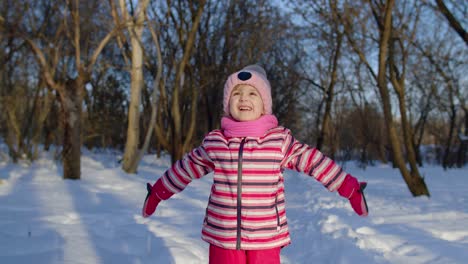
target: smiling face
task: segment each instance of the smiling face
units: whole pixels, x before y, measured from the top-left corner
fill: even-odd
[[[238,121],[252,121],[257,119],[264,114],[264,107],[262,99],[258,91],[253,87],[249,85],[241,84],[235,87],[232,91],[229,101],[229,108],[231,116]]]

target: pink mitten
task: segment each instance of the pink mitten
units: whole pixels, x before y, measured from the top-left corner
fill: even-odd
[[[348,174],[344,180],[342,184],[338,189],[338,193],[342,196],[349,199],[351,205],[354,210],[358,215],[363,216],[368,216],[368,208],[365,197],[363,191],[368,183],[364,182],[359,183],[356,178]]]
[[[148,193],[145,200],[142,210],[142,216],[146,218],[147,217],[151,216],[155,211],[157,206],[161,201],[162,200],[166,200],[170,198],[173,194],[165,188],[163,184],[161,179],[159,179],[152,187],[150,183],[147,183],[147,189]]]

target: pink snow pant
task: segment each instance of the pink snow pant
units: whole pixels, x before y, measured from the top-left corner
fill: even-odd
[[[210,244],[209,253],[209,264],[280,264],[280,252],[281,248],[277,248],[262,250],[233,250],[221,248]]]

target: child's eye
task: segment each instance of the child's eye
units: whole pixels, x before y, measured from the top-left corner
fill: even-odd
[[[250,95],[253,96],[257,96],[257,93],[253,92],[251,92]]]
[[[241,94],[238,92],[233,92],[233,94],[231,95],[235,96]]]

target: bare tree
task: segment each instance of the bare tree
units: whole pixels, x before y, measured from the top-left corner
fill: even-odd
[[[340,28],[339,22],[336,18],[335,10],[337,5],[336,1],[321,1],[309,2],[297,1],[295,4],[295,12],[299,14],[305,22],[304,31],[306,35],[314,44],[310,45],[312,50],[312,54],[310,54],[310,65],[305,69],[306,79],[312,89],[316,89],[320,97],[320,101],[317,105],[317,111],[316,126],[318,130],[316,138],[316,148],[324,151],[324,146],[330,146],[327,154],[334,158],[336,147],[335,141],[330,137],[332,133],[332,111],[334,98],[337,93],[337,88],[339,80],[339,68],[341,64],[341,59],[343,46],[344,34]]]
[[[413,48],[411,44],[414,40],[418,26],[420,14],[421,14],[420,5],[415,5],[407,7],[412,10],[414,21],[409,21],[406,16],[406,14],[397,10],[393,10],[393,13],[398,15],[392,15],[393,21],[391,31],[391,37],[389,41],[388,62],[388,66],[389,78],[393,88],[397,96],[400,113],[403,138],[407,159],[411,170],[411,174],[415,177],[420,177],[414,145],[413,138],[413,130],[408,117],[407,99],[408,93],[406,87],[408,62],[411,53],[414,52]],[[398,24],[410,24],[411,22],[412,28],[405,25],[398,28]],[[373,6],[373,13],[376,14],[378,6]],[[411,28],[410,31],[406,29]]]
[[[185,81],[192,76],[188,74],[190,67],[190,62],[196,42],[197,31],[201,21],[205,6],[206,0],[185,3],[180,2],[164,14],[161,24],[170,25],[174,26],[176,36],[172,35],[173,31],[165,31],[166,35],[162,36],[167,54],[169,54],[168,63],[168,70],[165,77],[159,85],[159,91],[160,101],[158,109],[159,112],[155,129],[157,141],[170,153],[173,162],[182,158],[182,155],[188,151],[191,146],[193,137],[195,133],[197,110],[198,97],[200,88],[194,85],[188,85]],[[185,118],[185,111],[189,112],[187,121]],[[171,6],[168,1],[168,6]]]
[[[420,175],[417,166],[413,163],[416,159],[410,159],[411,167],[411,172],[407,169],[406,164],[398,135],[392,114],[391,106],[390,93],[388,87],[388,78],[393,79],[392,83],[397,93],[402,91],[401,83],[395,82],[395,72],[389,77],[386,72],[395,71],[395,66],[392,62],[392,56],[397,56],[392,51],[392,39],[394,27],[392,22],[393,20],[393,12],[395,1],[389,0],[382,4],[378,4],[372,1],[369,4],[378,29],[378,48],[379,52],[378,61],[378,72],[375,73],[364,51],[358,44],[359,39],[354,34],[352,30],[354,22],[351,20],[351,16],[356,10],[351,8],[339,14],[340,18],[344,23],[347,39],[354,51],[364,63],[373,77],[375,78],[379,92],[389,139],[392,149],[393,161],[400,171],[409,189],[414,196],[425,195],[429,195],[426,184]],[[408,145],[408,138],[410,131],[407,130],[404,137],[407,150],[411,150],[413,144]],[[401,115],[406,115],[406,109],[402,103],[403,98],[399,98],[400,112]],[[402,130],[408,129],[408,125],[403,123]],[[414,156],[414,152],[406,154]]]
[[[383,6],[377,6],[373,11],[375,17],[381,28],[379,46],[379,69],[377,77],[377,82],[383,104],[384,114],[388,128],[390,140],[392,147],[395,162],[407,184],[410,190],[414,196],[425,195],[429,196],[429,192],[423,179],[420,175],[417,167],[413,148],[413,144],[410,140],[410,128],[406,116],[406,111],[404,95],[404,75],[398,74],[394,59],[395,53],[391,46],[389,50],[388,49],[391,44],[391,39],[393,30],[392,21],[392,16],[394,1],[390,0]],[[394,88],[398,95],[399,102],[404,134],[404,139],[411,168],[411,172],[407,170],[405,162],[403,158],[395,128],[393,124],[390,102],[387,87],[386,74],[387,68],[389,66],[390,78]],[[376,13],[384,8],[383,17]],[[401,65],[405,67],[405,61]],[[388,66],[387,60],[391,62]]]
[[[39,75],[37,65],[29,63],[32,57],[24,40],[19,38],[15,33],[16,28],[20,27],[24,17],[24,3],[5,3],[5,7],[2,3],[1,9],[7,13],[7,20],[0,19],[0,59],[3,63],[0,66],[0,106],[1,110],[4,114],[0,122],[5,124],[5,142],[9,149],[10,156],[15,162],[19,159],[25,159],[34,160],[37,158],[39,145],[42,133],[43,125],[49,113],[54,96],[51,92],[47,92],[43,78]],[[43,24],[35,25],[40,28]]]
[[[330,8],[332,15],[325,18],[330,26],[331,27],[330,32],[324,33],[324,39],[330,39],[329,42],[333,45],[325,45],[325,47],[330,47],[330,51],[328,63],[326,66],[326,75],[329,76],[329,80],[325,81],[326,86],[323,91],[325,96],[325,108],[322,121],[321,128],[317,141],[317,148],[321,149],[325,141],[325,137],[329,134],[332,107],[335,91],[338,80],[339,62],[341,55],[342,45],[344,34],[339,28],[339,24],[333,19],[337,16],[333,12],[336,8],[336,4],[334,1],[330,1]],[[330,155],[333,159],[335,151],[331,151]]]
[[[428,66],[426,71],[432,74],[425,83],[432,82],[430,85],[431,95],[433,94],[433,105],[437,107],[441,111],[448,116],[448,132],[445,138],[444,149],[442,160],[442,166],[446,169],[456,164],[456,158],[452,157],[454,152],[453,147],[457,140],[457,120],[459,110],[463,111],[463,87],[459,80],[462,74],[464,62],[463,58],[458,52],[454,52],[456,44],[449,40],[448,34],[439,35],[438,33],[434,33],[431,38],[437,41],[440,37],[441,41],[431,44],[421,44],[425,40],[414,41],[413,44],[421,55],[425,62]]]
[[[145,26],[144,24],[146,17],[147,7],[150,0],[145,0],[139,1],[134,15],[131,15],[128,10],[126,1],[122,0],[119,1],[119,8],[121,17],[119,17],[118,12],[115,7],[112,0],[108,1],[112,5],[114,20],[118,27],[126,28],[129,34],[131,53],[131,60],[130,64],[131,68],[130,101],[128,113],[128,118],[127,137],[122,165],[122,169],[128,173],[136,173],[137,168],[140,158],[139,154],[140,120],[141,95],[144,84],[143,72],[144,58],[144,49],[142,41],[142,34]]]
[[[85,2],[80,7],[80,1],[65,1],[66,6],[62,11],[54,14],[61,16],[53,36],[48,39],[36,38],[35,32],[30,30],[36,27],[31,25],[22,32],[17,32],[30,46],[41,68],[41,73],[47,86],[57,92],[61,106],[61,121],[64,133],[62,154],[63,168],[63,178],[68,179],[80,179],[81,175],[81,129],[82,107],[85,89],[85,84],[89,81],[93,67],[100,53],[113,36],[115,30],[109,30],[92,50],[88,49],[92,44],[84,42],[89,41],[90,34],[85,38],[82,31],[83,23],[92,21],[83,18],[80,9],[86,9],[85,15],[93,14],[88,8],[98,8],[98,5],[89,5]]]

